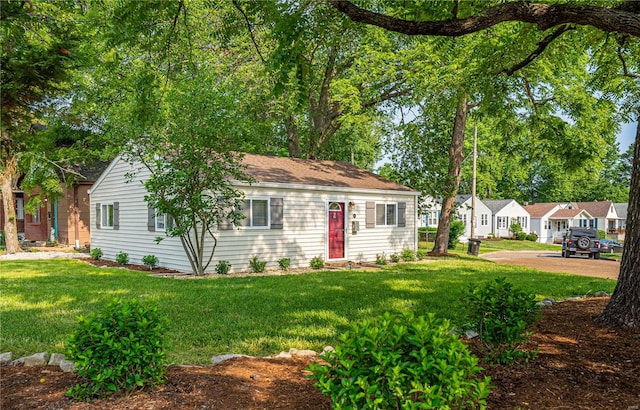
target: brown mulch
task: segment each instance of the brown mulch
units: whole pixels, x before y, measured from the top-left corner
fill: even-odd
[[[593,325],[593,318],[603,311],[608,298],[593,298],[560,303],[544,309],[544,316],[529,344],[529,348],[538,348],[541,354],[527,365],[485,367],[495,387],[488,401],[489,409],[637,409],[640,404],[640,329],[604,329]],[[87,403],[72,403],[63,393],[77,381],[75,374],[63,373],[55,367],[0,367],[0,409],[36,409],[330,409],[330,401],[319,393],[308,378],[306,368],[309,359],[266,359],[236,358],[215,366],[169,367],[167,383],[150,391],[142,391]]]

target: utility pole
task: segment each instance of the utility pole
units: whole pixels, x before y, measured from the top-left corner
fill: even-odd
[[[477,156],[477,127],[474,127],[474,134],[473,157],[472,185],[472,202],[471,219],[470,236],[472,240],[475,236],[476,216],[476,178]]]

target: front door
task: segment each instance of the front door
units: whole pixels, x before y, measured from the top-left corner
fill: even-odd
[[[328,210],[328,236],[329,240],[328,247],[329,259],[341,259],[345,257],[345,231],[344,227],[345,219],[345,203],[341,202],[330,202]]]

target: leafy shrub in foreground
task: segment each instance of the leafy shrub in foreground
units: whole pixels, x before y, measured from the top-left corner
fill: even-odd
[[[379,265],[385,265],[387,264],[387,260],[386,255],[384,252],[381,254],[376,254],[376,264]]]
[[[416,259],[416,255],[414,250],[407,248],[406,248],[402,250],[401,255],[401,259],[404,261],[415,261]]]
[[[100,260],[103,255],[101,248],[92,248],[90,252],[90,256],[95,260]]]
[[[521,346],[532,334],[529,330],[540,317],[540,309],[536,304],[534,295],[529,294],[515,288],[504,277],[479,287],[469,285],[462,300],[463,310],[463,320],[466,324],[465,326],[474,330],[478,333],[488,361],[497,363],[510,364],[520,360],[527,360],[535,357],[537,353],[521,351]]]
[[[120,251],[116,256],[116,262],[121,265],[126,265],[129,261],[129,256],[127,253]]]
[[[530,241],[535,242],[538,240],[538,235],[534,233],[531,233],[526,236],[526,240]]]
[[[147,255],[142,258],[142,260],[143,264],[148,267],[151,270],[158,265],[158,258],[154,255]]]
[[[93,398],[104,397],[122,390],[130,391],[147,386],[153,386],[164,382],[166,371],[163,361],[165,356],[163,341],[163,334],[168,320],[160,316],[156,307],[145,307],[135,300],[129,301],[114,300],[103,308],[99,313],[93,313],[87,318],[79,317],[77,325],[68,343],[68,356],[76,365],[76,370],[82,382],[67,390],[67,395],[75,399],[89,400]]]
[[[291,263],[291,259],[289,258],[282,258],[278,260],[278,265],[281,270],[286,271],[290,268]]]
[[[216,273],[219,274],[224,275],[228,274],[232,266],[229,261],[223,260],[221,260],[216,264],[215,269]]]
[[[490,391],[490,379],[486,377],[481,379],[475,376],[481,369],[478,365],[478,360],[456,336],[450,332],[449,321],[435,319],[433,314],[423,317],[408,315],[394,317],[386,313],[381,317],[354,326],[340,337],[340,343],[335,347],[335,351],[325,353],[324,357],[328,364],[314,363],[309,365],[311,376],[322,393],[330,397],[334,408],[377,409],[404,409],[427,408],[450,409],[483,408]]]
[[[396,253],[392,253],[389,258],[393,263],[398,263],[400,260],[400,255]]]

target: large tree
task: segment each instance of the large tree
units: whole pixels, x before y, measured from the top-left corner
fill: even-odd
[[[332,5],[356,21],[377,26],[393,31],[413,35],[460,36],[481,31],[506,22],[518,22],[534,24],[541,30],[555,29],[548,37],[548,41],[541,41],[531,54],[519,64],[513,67],[513,73],[533,61],[556,39],[565,33],[561,27],[566,24],[573,24],[591,26],[608,33],[623,33],[629,36],[619,40],[618,56],[621,62],[617,76],[631,77],[637,81],[637,69],[639,64],[637,51],[640,34],[640,1],[623,1],[608,7],[600,5],[586,5],[582,2],[571,2],[556,4],[542,4],[526,2],[488,3],[484,10],[460,17],[456,13],[439,19],[423,20],[409,20],[362,8],[346,0],[332,0]],[[627,111],[638,124],[630,192],[627,227],[628,229],[618,284],[609,304],[598,320],[601,324],[624,326],[640,326],[640,150],[638,142],[640,138],[640,109],[637,105],[639,100],[635,98],[634,102],[630,102]],[[523,25],[522,29],[527,29],[529,25]],[[627,49],[633,50],[625,56]],[[610,79],[614,82],[620,78]],[[638,96],[635,92],[632,98]]]

